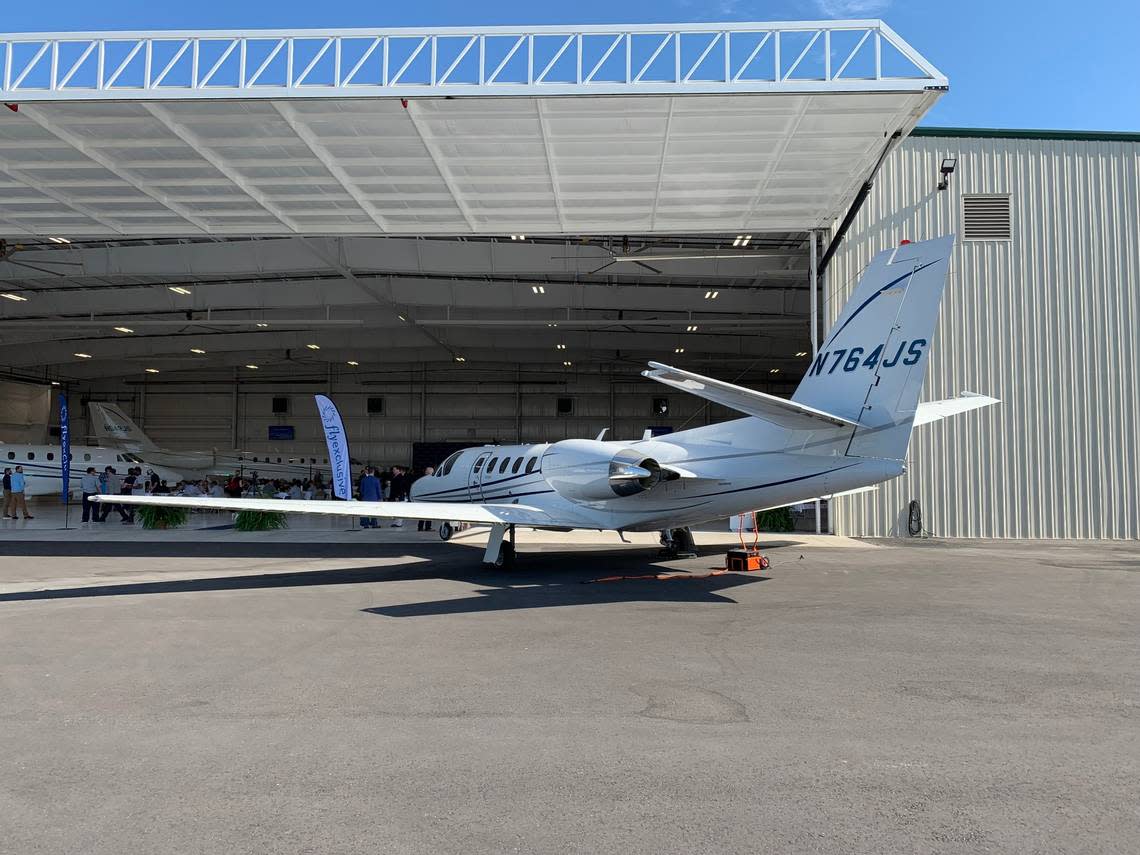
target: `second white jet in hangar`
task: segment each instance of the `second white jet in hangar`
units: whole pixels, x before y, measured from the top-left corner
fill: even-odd
[[[970,393],[952,399],[922,404],[918,403],[954,243],[953,235],[882,251],[872,260],[790,401],[653,362],[645,377],[742,412],[745,418],[639,441],[565,440],[549,444],[472,448],[452,454],[433,475],[417,480],[407,503],[269,500],[138,497],[115,500],[146,504],[395,518],[435,519],[491,525],[491,534],[483,561],[502,565],[513,558],[513,545],[503,537],[517,525],[539,528],[662,532],[666,543],[689,543],[689,525],[868,487],[901,475],[913,426],[996,403],[996,399]]]

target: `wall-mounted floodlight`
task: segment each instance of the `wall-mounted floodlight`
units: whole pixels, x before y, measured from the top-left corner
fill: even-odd
[[[955,157],[945,157],[942,161],[940,169],[941,179],[936,187],[939,192],[948,189],[950,176],[955,172],[958,159]]]

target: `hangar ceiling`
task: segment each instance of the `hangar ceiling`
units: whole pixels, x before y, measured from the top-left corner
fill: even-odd
[[[733,247],[736,237],[526,239],[286,238],[129,241],[23,245],[0,264],[0,364],[77,378],[210,368],[261,370],[286,364],[331,365],[367,372],[384,365],[432,362],[514,362],[561,367],[625,359],[640,361],[684,348],[682,362],[765,358],[778,366],[801,360],[807,337],[808,283],[805,234],[753,235],[747,246]]]
[[[566,369],[632,367],[662,356],[708,368],[735,363],[774,374],[804,360],[808,335],[808,236],[831,228],[892,140],[907,133],[947,87],[945,77],[880,20],[723,25],[198,33],[0,34],[0,170],[0,363],[21,376],[67,380],[223,370],[230,373],[379,371],[394,367],[494,363]]]

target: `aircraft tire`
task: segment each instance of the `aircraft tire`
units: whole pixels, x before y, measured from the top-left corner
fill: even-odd
[[[447,542],[452,536],[454,531],[450,522],[445,521],[440,524],[438,531],[440,539]]]

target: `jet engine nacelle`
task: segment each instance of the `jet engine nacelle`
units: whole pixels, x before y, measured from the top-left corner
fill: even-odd
[[[552,444],[542,457],[542,474],[559,495],[576,502],[589,503],[631,496],[648,491],[665,479],[666,474],[655,460],[631,448],[622,448],[597,440],[571,439]]]

